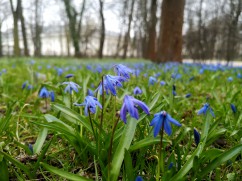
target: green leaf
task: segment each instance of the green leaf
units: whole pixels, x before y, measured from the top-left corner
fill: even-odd
[[[39,154],[46,138],[48,133],[48,129],[47,128],[43,128],[40,132],[35,143],[33,147],[34,154]]]
[[[212,160],[218,156],[223,153],[223,150],[218,149],[214,148],[215,149],[210,149],[206,151],[201,154],[201,158],[205,159],[202,161],[204,162],[208,160]]]
[[[44,163],[41,163],[41,164],[44,168],[52,173],[53,173],[69,180],[76,181],[90,181],[92,180],[87,178],[71,173],[57,168]]]
[[[150,110],[151,111],[157,102],[160,96],[160,92],[157,92],[154,96],[153,100],[151,102],[148,106]]]
[[[129,119],[126,125],[121,138],[120,137],[119,143],[113,157],[112,162],[110,174],[111,179],[109,179],[114,181],[117,180],[120,172],[120,169],[124,159],[124,153],[126,148],[128,150],[130,146],[134,136],[137,124],[137,120],[133,119]]]
[[[17,160],[13,158],[13,157],[8,154],[4,152],[0,151],[0,154],[2,154],[6,160],[7,160],[12,163],[17,167],[24,171],[29,177],[30,178],[32,178],[32,175],[30,171],[27,166],[26,166]]]
[[[62,112],[67,115],[79,122],[91,132],[92,132],[91,126],[90,126],[89,122],[86,121],[81,115],[69,108],[63,105],[55,103],[54,105],[54,103],[52,104],[55,109]]]
[[[47,121],[47,122],[51,123],[54,122],[61,123],[59,124],[63,125],[64,128],[68,131],[73,133],[74,129],[70,126],[65,123],[54,116],[50,115],[51,114],[47,114],[44,116]]]
[[[43,147],[43,151],[42,149],[40,156],[39,154],[38,159],[34,166],[33,173],[35,174],[38,168],[40,163],[43,159],[50,146],[52,142],[53,138]]]
[[[223,163],[229,160],[230,159],[231,159],[238,154],[242,152],[242,144],[240,144],[236,146],[225,152],[220,155],[215,159],[206,166],[208,167],[203,168],[201,173],[199,174],[202,178],[203,177],[211,171]]]
[[[145,147],[152,145],[154,145],[160,143],[160,138],[159,136],[157,137],[148,137],[137,142],[130,146],[129,152],[130,150],[131,152],[142,148]],[[167,143],[170,141],[163,139],[164,144],[165,143]]]
[[[9,175],[8,168],[6,162],[5,158],[4,160],[3,158],[2,161],[0,163],[0,180],[3,181],[9,181]]]
[[[196,156],[200,157],[199,156],[203,150],[204,146],[204,144],[205,143],[201,142],[200,143],[196,149],[187,161],[180,170],[179,170],[177,174],[173,176],[170,180],[175,181],[181,180],[190,170],[193,166],[193,161],[195,156]]]
[[[134,177],[134,170],[132,164],[132,159],[130,154],[129,151],[128,152],[125,148],[125,155],[124,160],[125,166],[125,170],[127,177],[127,179],[133,181],[131,180],[135,180]]]

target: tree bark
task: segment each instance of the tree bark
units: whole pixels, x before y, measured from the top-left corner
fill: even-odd
[[[3,55],[2,46],[2,33],[1,29],[2,25],[2,22],[0,22],[0,57],[4,56]]]
[[[229,62],[235,58],[236,57],[236,53],[237,39],[236,37],[238,25],[239,17],[241,13],[242,4],[241,0],[238,0],[238,2],[237,7],[233,0],[230,0],[230,8],[231,6],[230,14],[230,18],[231,18],[229,22],[228,23],[228,29],[227,40],[226,57],[227,62]]]
[[[23,0],[18,0],[19,2],[19,12],[21,24],[22,33],[24,48],[24,54],[25,56],[29,56],[28,46],[27,37],[26,33],[25,22],[23,14],[22,1]]]
[[[153,61],[155,61],[156,55],[156,27],[157,19],[156,15],[157,7],[157,0],[151,0],[150,17],[149,29],[148,36],[147,58]]]
[[[79,43],[80,34],[77,23],[77,17],[78,13],[76,12],[75,8],[71,6],[71,1],[69,0],[62,0],[64,1],[66,13],[69,21],[69,28],[71,33],[70,33],[73,45],[75,52],[75,56],[77,57],[81,57],[81,55]],[[77,29],[76,27],[77,25]]]
[[[14,25],[13,29],[14,45],[14,53],[13,51],[14,56],[20,56],[19,38],[18,31],[18,27],[19,11],[19,1],[17,1],[17,6],[15,10],[13,6],[13,2],[14,1],[10,0],[10,4],[13,17],[13,24],[14,22],[13,26]]]
[[[133,14],[134,5],[135,1],[133,0],[132,0],[131,5],[130,11],[129,13],[128,24],[128,28],[124,38],[124,46],[123,44],[124,49],[122,59],[126,59],[128,47],[128,45],[130,38],[130,33],[131,25]]]
[[[174,61],[181,62],[182,60],[182,34],[183,18],[184,12],[185,0],[163,0],[161,8],[161,19],[160,32],[159,43],[157,52],[157,61],[159,62]]]
[[[99,48],[98,56],[101,60],[103,57],[103,50],[105,39],[105,21],[103,11],[103,2],[104,4],[103,0],[99,0],[100,9],[99,10],[101,21],[100,37],[100,41]]]

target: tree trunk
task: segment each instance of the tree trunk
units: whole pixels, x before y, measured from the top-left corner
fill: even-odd
[[[130,37],[130,33],[132,18],[133,15],[134,3],[136,1],[132,0],[131,4],[131,8],[129,13],[128,24],[128,28],[124,38],[124,46],[123,44],[124,49],[122,59],[126,59],[128,47],[128,45]]]
[[[157,52],[157,62],[176,61],[181,62],[182,60],[182,36],[183,16],[184,12],[185,0],[163,0],[161,8],[161,20],[160,31],[159,44]]]
[[[29,56],[28,46],[27,37],[26,33],[25,22],[23,14],[22,1],[23,0],[18,0],[19,2],[19,12],[21,24],[22,33],[24,48],[24,54],[25,56]]]
[[[101,23],[100,36],[100,40],[99,49],[98,56],[101,60],[103,57],[103,50],[105,38],[105,21],[103,11],[103,0],[99,0],[100,7],[99,14],[100,12]]]
[[[0,22],[0,57],[4,56],[3,55],[2,46],[2,33],[1,29],[2,25],[2,22]]]
[[[13,29],[14,45],[14,56],[19,56],[20,54],[19,39],[18,31],[18,27],[19,11],[19,2],[18,0],[16,10],[14,9],[12,0],[10,0],[10,4],[13,17],[13,24],[14,22],[13,26],[14,25]]]
[[[227,23],[229,23],[228,28],[227,40],[227,44],[226,59],[228,64],[231,60],[235,59],[236,55],[236,47],[238,43],[237,32],[238,32],[237,28],[238,28],[239,15],[240,17],[242,5],[241,0],[238,0],[237,8],[236,6],[232,0],[230,0],[230,4],[231,8],[230,16],[231,20]]]
[[[42,45],[41,40],[41,36],[42,28],[40,24],[39,17],[40,19],[39,4],[39,0],[35,0],[35,29],[34,33],[35,31],[34,38],[34,54],[35,56],[40,57],[41,55],[41,47]]]
[[[75,9],[75,8],[70,5],[71,1],[69,0],[63,0],[65,5],[65,8],[69,22],[69,28],[71,33],[70,33],[73,45],[75,52],[75,56],[77,57],[81,57],[81,55],[79,43],[79,37],[80,37],[78,28],[76,28],[77,22],[77,14],[78,14]]]
[[[157,7],[157,0],[151,0],[150,17],[151,15],[150,20],[148,36],[148,41],[147,54],[147,58],[153,61],[155,61],[156,55],[156,27],[157,19],[156,15]]]

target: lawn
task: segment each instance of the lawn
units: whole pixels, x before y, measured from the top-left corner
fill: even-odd
[[[118,180],[233,180],[241,180],[242,176],[241,166],[242,144],[242,132],[241,128],[242,112],[242,68],[217,65],[167,63],[163,64],[156,64],[142,60],[127,60],[123,62],[111,60],[84,60],[49,58],[34,59],[27,58],[15,59],[0,59],[0,180],[107,180],[111,181]]]

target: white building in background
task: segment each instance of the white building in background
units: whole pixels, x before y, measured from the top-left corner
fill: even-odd
[[[61,26],[57,26],[51,25],[53,26],[44,27],[41,36],[41,41],[42,45],[41,50],[42,55],[47,56],[68,56],[68,48],[70,55],[74,55],[74,49],[70,38],[68,44],[68,37],[66,36],[65,27]],[[99,32],[94,25],[93,27],[83,27],[82,38],[82,42],[79,43],[80,47],[82,53],[88,56],[96,56],[99,48]],[[103,54],[105,56],[112,56],[116,54],[119,35],[118,33],[110,32],[106,32]],[[14,46],[13,37],[13,30],[10,28],[7,32],[3,32],[3,55],[13,55],[13,44]],[[28,42],[28,47],[30,55],[34,55],[34,47],[32,39],[32,35],[29,31],[27,36]],[[20,48],[23,55],[23,44],[22,35],[19,31],[20,44]],[[128,51],[127,56],[129,56],[131,51]]]

